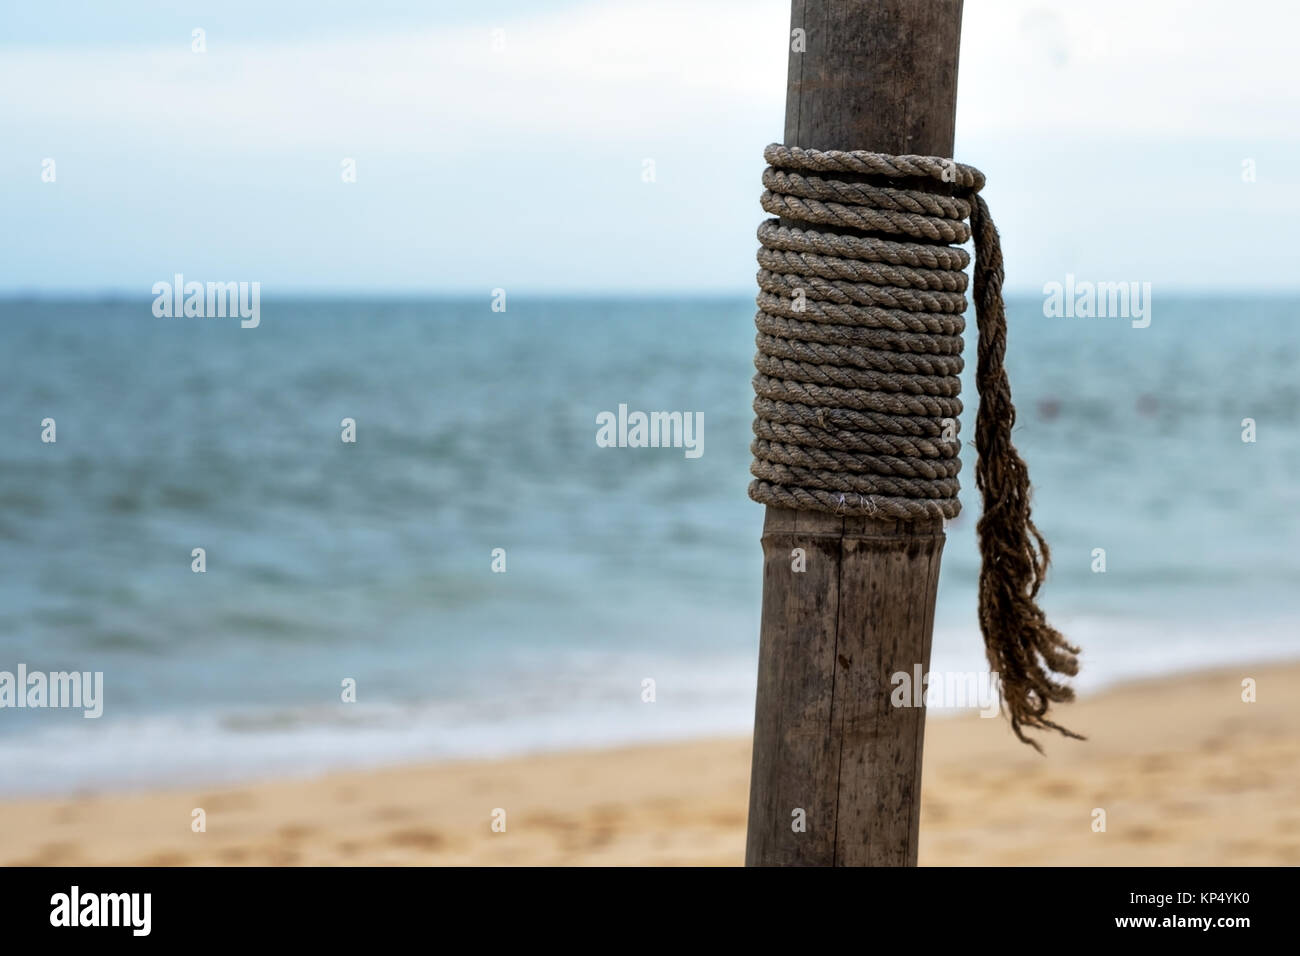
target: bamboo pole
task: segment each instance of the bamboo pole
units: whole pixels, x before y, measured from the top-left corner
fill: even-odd
[[[763,600],[746,865],[916,865],[925,708],[891,706],[891,674],[928,672],[936,590],[944,534],[940,519],[904,522],[834,516],[768,507],[762,541],[764,556]],[[784,143],[803,147],[952,156],[962,0],[793,0],[791,30],[803,30],[804,52],[791,42]],[[802,547],[806,571],[794,571]]]

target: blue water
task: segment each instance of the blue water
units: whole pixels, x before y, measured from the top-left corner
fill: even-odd
[[[746,499],[753,307],[745,298],[692,301],[556,301],[512,296],[505,314],[480,301],[263,301],[260,327],[242,330],[236,319],[154,318],[150,302],[0,302],[0,669],[104,671],[104,717],[87,721],[79,711],[0,710],[0,792],[56,791],[319,770],[328,767],[742,731],[751,724],[760,591],[762,508]],[[1298,653],[1300,636],[1300,300],[1164,298],[1157,291],[1149,329],[1121,319],[1045,319],[1038,298],[1011,302],[1010,376],[1021,416],[1015,435],[1035,483],[1035,515],[1056,556],[1042,600],[1055,622],[1085,646],[1083,690],[1135,676]],[[963,488],[964,515],[950,524],[940,585],[933,667],[964,671],[984,667],[975,618],[974,488]],[[597,448],[595,416],[618,408],[703,412],[704,455],[689,460],[680,449]],[[973,436],[974,390],[967,373],[964,435]],[[356,419],[357,443],[342,443],[340,421]],[[193,548],[206,548],[207,572],[191,572]],[[356,680],[357,703],[340,702],[343,679]],[[1255,418],[1258,442],[1241,442],[1244,417]],[[57,442],[39,440],[45,417],[57,421]],[[491,572],[493,548],[505,548],[507,572]],[[641,702],[642,679],[656,680],[656,703]],[[1097,547],[1106,549],[1107,573],[1091,571]]]

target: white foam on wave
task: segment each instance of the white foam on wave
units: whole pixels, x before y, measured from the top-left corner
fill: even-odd
[[[242,710],[115,716],[110,710],[99,720],[29,721],[29,728],[0,736],[0,792],[8,796],[219,784],[422,761],[489,758],[524,753],[747,733],[752,728],[755,682],[753,654],[663,656],[603,650],[557,655],[552,667],[532,672],[539,662],[529,654],[532,679],[524,690],[515,682],[509,694],[493,693],[490,683],[474,687],[474,696],[404,703],[380,701],[272,710]],[[1122,681],[1239,664],[1248,677],[1251,664],[1295,657],[1300,650],[1293,621],[1248,622],[1221,629],[1079,616],[1056,623],[1086,650],[1076,687],[1085,694]],[[970,673],[988,669],[974,627],[940,627],[935,636],[930,672]],[[642,702],[642,680],[655,678],[655,702]]]

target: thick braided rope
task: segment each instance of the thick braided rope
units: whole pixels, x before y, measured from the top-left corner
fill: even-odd
[[[766,147],[761,206],[776,217],[760,225],[754,431],[751,498],[766,505],[840,515],[902,519],[951,518],[958,514],[960,380],[969,255],[958,245],[975,238],[974,289],[979,337],[976,484],[982,495],[984,512],[977,526],[982,558],[979,616],[991,667],[998,675],[1016,735],[1029,744],[1021,728],[1049,728],[1077,737],[1046,717],[1049,704],[1073,699],[1072,689],[1054,676],[1077,674],[1077,649],[1048,624],[1035,599],[1048,565],[1050,551],[1030,518],[1028,472],[1010,440],[1015,411],[1003,365],[1006,333],[1000,241],[979,191],[986,181],[979,170],[938,157],[886,155],[861,151],[822,151],[774,145]]]

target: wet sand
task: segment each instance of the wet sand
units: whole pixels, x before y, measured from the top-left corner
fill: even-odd
[[[750,747],[748,739],[725,739],[331,774],[308,780],[275,780],[222,789],[178,789],[0,803],[0,862],[7,864],[291,865],[296,864],[736,865],[743,862]],[[1086,743],[1045,737],[1046,759],[1015,741],[1003,719],[932,717],[927,725],[920,856],[921,865],[1157,865],[1300,864],[1300,664],[1269,664],[1124,685],[1069,706],[1066,723],[1089,737]],[[1242,679],[1257,680],[1257,702],[1242,702]],[[206,812],[206,833],[190,829],[195,807]],[[492,831],[496,810],[505,810],[505,832]],[[1105,832],[1094,831],[1097,809],[1105,810]]]

